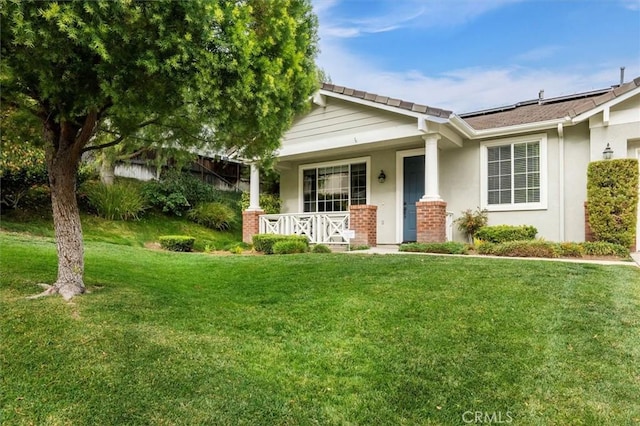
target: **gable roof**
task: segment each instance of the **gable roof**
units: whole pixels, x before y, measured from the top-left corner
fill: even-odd
[[[450,117],[452,111],[406,101],[400,99],[392,98],[354,89],[327,83],[322,83],[321,90],[354,98],[404,110],[446,119]]]
[[[560,119],[567,117],[572,118],[576,117],[603,104],[621,96],[635,89],[640,86],[640,77],[630,82],[610,88],[561,97],[546,99],[525,101],[513,105],[457,115],[475,130],[485,130]]]

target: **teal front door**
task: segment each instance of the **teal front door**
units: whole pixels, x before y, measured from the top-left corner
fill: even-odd
[[[425,187],[425,155],[404,157],[403,170],[403,242],[409,242],[416,241],[417,237],[417,225],[416,202],[424,195]]]

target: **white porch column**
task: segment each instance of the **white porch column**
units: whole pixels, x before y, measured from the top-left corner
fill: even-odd
[[[440,135],[435,134],[423,135],[425,142],[425,193],[420,201],[443,201],[439,193],[439,173],[438,150],[438,140],[440,139]]]
[[[250,180],[250,203],[247,211],[254,211],[261,210],[259,202],[260,189],[259,174],[259,168],[257,163],[251,163]]]

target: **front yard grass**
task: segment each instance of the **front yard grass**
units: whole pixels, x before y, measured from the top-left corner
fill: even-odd
[[[2,424],[231,424],[363,424],[416,424],[439,425],[464,424],[463,415],[469,412],[496,413],[516,424],[553,425],[617,425],[640,424],[640,270],[635,267],[428,256],[353,256],[342,254],[308,254],[284,256],[227,257],[151,251],[136,247],[89,241],[86,246],[86,283],[91,293],[66,303],[59,297],[29,300],[24,297],[39,292],[36,282],[53,282],[56,269],[55,246],[52,239],[0,232],[1,360],[2,369],[1,418]]]

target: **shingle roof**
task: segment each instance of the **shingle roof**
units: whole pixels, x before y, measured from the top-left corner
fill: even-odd
[[[492,109],[462,114],[458,115],[472,127],[477,130],[483,130],[517,125],[551,120],[577,116],[630,91],[640,87],[640,76],[634,80],[625,84],[606,89],[549,99],[524,101],[513,105]]]
[[[443,118],[447,118],[451,115],[452,111],[432,107],[402,100],[379,95],[345,87],[327,83],[323,83],[322,89],[331,92],[365,100],[401,109],[433,116]]]

